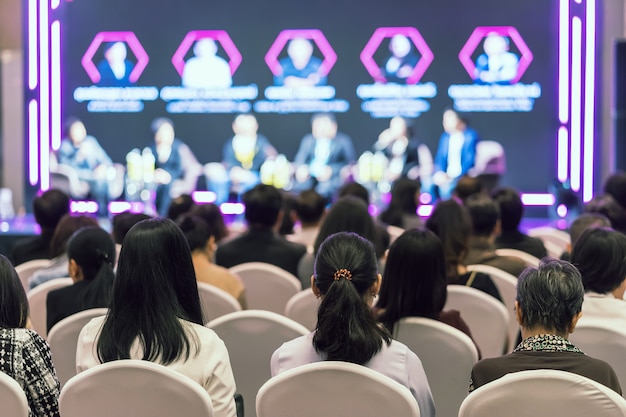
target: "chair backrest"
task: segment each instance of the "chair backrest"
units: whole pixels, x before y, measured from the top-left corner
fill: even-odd
[[[238,301],[232,295],[221,289],[213,285],[202,282],[198,282],[198,290],[202,307],[203,315],[203,322],[207,323],[211,320],[226,314],[242,310],[242,308]]]
[[[558,259],[560,258],[563,253],[567,250],[567,246],[563,247],[553,242],[547,241],[543,241],[544,246],[546,249],[548,256]]]
[[[309,333],[308,329],[296,322],[279,314],[262,310],[245,310],[222,316],[208,323],[207,327],[213,329],[224,342],[228,350],[238,392],[243,396],[246,413],[246,417],[254,417],[255,396],[259,388],[271,377],[270,360],[273,352],[285,342]]]
[[[210,396],[202,386],[190,378],[156,363],[138,360],[119,360],[99,365],[83,372],[70,379],[63,388],[59,400],[60,414],[64,417],[169,417],[173,416],[198,417],[212,417],[213,410]]]
[[[540,260],[534,256],[526,252],[515,249],[507,249],[504,248],[495,250],[498,256],[506,256],[517,257],[521,259],[525,263],[527,267],[538,267]]]
[[[310,288],[308,288],[299,292],[290,298],[286,305],[284,315],[289,318],[299,323],[310,330],[314,330],[317,325],[317,314],[320,302],[320,300],[315,296]]]
[[[507,272],[489,265],[479,264],[474,265],[468,265],[466,270],[471,271],[481,272],[489,275],[501,294],[504,303],[509,313],[509,324],[508,328],[509,340],[509,346],[508,351],[511,351],[514,347],[520,328],[514,313],[514,308],[516,297],[517,278]]]
[[[439,417],[456,417],[461,403],[467,395],[469,382],[468,377],[471,373],[472,368],[478,359],[478,353],[474,344],[470,337],[450,325],[432,319],[416,317],[409,317],[400,320],[396,325],[394,331],[394,338],[403,343],[418,355],[424,367]]]
[[[493,297],[475,288],[458,285],[447,285],[447,300],[444,309],[454,309],[459,311],[471,330],[473,338],[480,349],[483,358],[496,357],[502,355],[509,345],[508,337],[509,319],[509,313],[505,305]]]
[[[498,174],[503,175],[506,171],[506,162],[504,148],[498,141],[482,140],[477,143],[476,148],[476,155],[474,169],[474,175],[487,174]]]
[[[389,233],[390,239],[390,244],[392,243],[405,232],[405,229],[401,228],[402,227],[392,226],[391,225],[386,227],[387,232]]]
[[[379,373],[363,366],[345,362],[325,361],[300,366],[284,372],[272,378],[261,387],[256,398],[256,416],[261,417],[288,417],[349,416],[372,417],[388,416],[419,417],[420,411],[415,399],[407,388]]]
[[[282,314],[289,299],[302,289],[301,284],[298,278],[286,271],[274,265],[261,262],[250,262],[238,265],[229,269],[230,272],[239,276],[246,289],[246,301],[250,309],[268,310],[277,313]]]
[[[30,319],[32,327],[41,337],[46,338],[47,336],[47,315],[46,304],[47,296],[50,291],[72,285],[73,282],[71,278],[58,278],[43,283],[28,292],[27,297],[29,303],[30,313]]]
[[[587,378],[570,372],[554,370],[530,370],[511,373],[481,387],[470,393],[461,406],[458,417],[508,416],[506,417],[548,416],[587,417],[591,416],[614,417],[626,417],[626,400],[609,388],[597,382]]]
[[[82,311],[65,318],[54,325],[50,331],[47,338],[54,361],[54,364],[57,376],[62,386],[72,377],[76,374],[76,352],[79,334],[83,327],[93,318],[105,315],[107,314],[108,309],[104,308],[95,308]]]
[[[29,280],[34,273],[40,269],[45,268],[49,266],[51,261],[47,259],[36,259],[29,261],[25,262],[15,267],[15,269],[26,292],[30,291],[29,290]]]
[[[548,226],[539,227],[528,230],[528,236],[535,237],[541,239],[544,243],[548,242],[553,243],[559,246],[562,251],[566,249],[568,244],[571,242],[570,236],[567,232]]]
[[[626,361],[624,361],[624,352],[626,352],[626,329],[621,328],[612,323],[607,323],[606,320],[583,318],[576,325],[575,331],[568,338],[586,354],[592,357],[603,360],[609,364],[617,374],[621,386],[626,386]]]
[[[29,407],[25,393],[19,383],[3,372],[0,372],[0,402],[1,406],[0,415],[8,417],[29,417]]]

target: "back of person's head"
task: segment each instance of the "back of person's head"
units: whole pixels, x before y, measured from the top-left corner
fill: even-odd
[[[190,213],[188,213],[179,217],[176,222],[183,232],[189,245],[191,251],[204,250],[209,242],[211,235],[208,224],[200,217]]]
[[[604,188],[604,192],[612,196],[622,207],[626,209],[626,172],[619,171],[613,174],[605,181]]]
[[[391,199],[389,205],[380,215],[380,220],[386,224],[404,228],[403,219],[403,215],[412,215],[416,216],[419,198],[420,186],[419,182],[404,178],[399,178],[393,185],[391,191]]]
[[[209,228],[211,236],[214,236],[216,243],[228,236],[229,232],[225,224],[223,216],[219,207],[215,204],[210,203],[206,204],[195,205],[191,210],[191,214],[198,216],[204,220]]]
[[[362,200],[352,196],[347,196],[340,199],[331,206],[320,227],[318,234],[314,243],[314,252],[317,253],[322,242],[329,236],[338,232],[353,232],[358,234],[374,244],[378,257],[382,256],[384,251],[374,222],[368,211],[368,207],[364,204]]]
[[[325,212],[327,202],[325,198],[314,190],[310,189],[304,191],[299,194],[296,200],[295,210],[298,218],[303,225],[310,225],[317,224],[322,218]]]
[[[294,233],[294,228],[296,221],[295,213],[296,201],[295,197],[290,193],[282,190],[282,207],[281,209],[283,213],[278,229],[278,233],[281,235],[289,235]]]
[[[603,294],[608,293],[619,287],[626,278],[626,235],[609,228],[590,228],[583,233],[573,247],[571,261],[580,271],[585,290]]]
[[[67,214],[61,218],[61,219],[56,227],[50,243],[51,256],[54,258],[59,256],[66,252],[66,246],[69,239],[73,233],[83,227],[92,226],[98,226],[97,220],[91,217],[82,215],[74,216]]]
[[[363,201],[368,206],[370,202],[369,190],[361,184],[357,182],[348,182],[340,188],[338,192],[337,197],[339,199],[346,196],[353,196],[358,198]]]
[[[569,230],[571,245],[572,249],[580,237],[587,229],[598,227],[611,227],[611,223],[609,219],[605,216],[599,213],[583,213],[575,219],[570,226]]]
[[[406,231],[394,241],[388,252],[379,299],[376,306],[385,312],[378,318],[391,332],[399,319],[406,317],[424,317],[437,320],[446,300],[446,265],[443,247],[438,237],[432,231],[422,228]]]
[[[114,216],[112,222],[112,233],[115,243],[121,244],[124,238],[130,229],[137,223],[143,220],[150,219],[151,216],[141,213],[122,212]]]
[[[259,184],[243,194],[243,202],[245,205],[245,218],[249,226],[254,227],[267,228],[271,228],[276,225],[282,206],[282,197],[279,191],[273,186],[263,184]]]
[[[612,228],[622,233],[626,233],[626,210],[616,201],[614,197],[608,194],[597,196],[587,203],[585,207],[585,212],[590,213],[598,213],[604,215],[610,220]]]
[[[482,183],[480,182],[478,178],[467,175],[464,175],[459,178],[455,187],[453,191],[453,195],[460,199],[462,202],[466,202],[469,197],[476,195],[485,195],[485,190]]]
[[[454,282],[458,277],[457,268],[463,261],[467,255],[470,235],[472,231],[472,221],[467,208],[451,198],[450,200],[440,201],[436,206],[426,222],[426,227],[438,236],[444,248],[447,268],[447,274],[449,282]]]
[[[188,358],[198,346],[196,340],[191,340],[180,319],[202,325],[202,314],[190,249],[184,234],[174,222],[168,219],[150,219],[139,222],[131,228],[124,240],[120,254],[109,311],[101,331],[97,346],[98,357],[103,362],[130,358],[131,346],[139,339],[143,354],[143,359],[168,364],[180,358]]]
[[[115,244],[110,234],[98,226],[88,226],[80,229],[71,236],[67,244],[67,254],[70,261],[70,268],[80,267],[83,279],[90,284],[85,286],[77,301],[79,306],[84,309],[101,307],[109,304],[114,275],[113,268],[115,264],[116,251]]]
[[[503,231],[517,231],[523,215],[524,211],[524,207],[519,193],[514,188],[498,188],[492,193],[492,197],[499,207],[501,222],[501,227]]]
[[[570,327],[573,320],[581,311],[584,295],[584,291],[580,273],[573,265],[565,261],[549,258],[543,258],[540,263],[538,268],[528,268],[522,272],[518,279],[516,300],[522,316],[521,326],[526,329],[552,331],[558,334],[565,334],[570,333]]]
[[[488,237],[493,234],[500,219],[500,211],[496,202],[487,196],[481,195],[473,195],[467,199],[465,204],[472,220],[473,230],[473,236]]]
[[[376,255],[372,243],[355,233],[341,232],[328,237],[320,247],[315,260],[313,288],[322,298],[318,311],[318,323],[313,339],[313,344],[317,352],[324,355],[327,360],[336,360],[363,364],[370,360],[381,348],[383,342],[389,344],[391,340],[389,333],[378,325],[371,312],[369,304],[378,288],[379,280]]]
[[[33,213],[36,221],[42,229],[50,231],[54,230],[63,216],[69,213],[70,209],[70,200],[68,195],[57,189],[50,189],[34,199],[33,204]]]
[[[182,194],[172,200],[168,209],[167,217],[175,221],[179,216],[186,213],[190,211],[195,204],[195,202],[190,194]]]
[[[4,256],[0,254],[0,328],[25,328],[29,317],[29,306],[25,291],[18,275],[10,261]]]

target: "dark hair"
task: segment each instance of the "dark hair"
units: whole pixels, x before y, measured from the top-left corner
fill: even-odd
[[[186,238],[192,252],[197,249],[203,249],[206,247],[207,243],[211,236],[208,225],[201,217],[188,213],[179,217],[176,222],[183,232]]]
[[[311,124],[312,124],[316,121],[323,118],[329,119],[332,123],[336,124],[337,123],[336,118],[334,114],[329,112],[324,112],[322,113],[318,113],[314,114],[311,118]]]
[[[595,227],[611,227],[611,223],[609,219],[605,216],[599,213],[583,213],[575,219],[570,226],[569,232],[570,236],[571,246],[573,248],[580,237],[587,229]]]
[[[116,251],[115,244],[110,234],[101,228],[94,226],[82,227],[72,235],[67,244],[68,259],[75,261],[82,271],[84,280],[90,283],[83,287],[82,291],[77,297],[78,306],[82,309],[98,308],[108,306],[115,274],[113,270],[115,263]]]
[[[189,358],[193,346],[197,354],[198,340],[191,340],[180,319],[202,325],[202,314],[190,249],[180,228],[170,219],[150,219],[139,222],[129,231],[122,246],[109,310],[97,343],[98,357],[102,363],[120,359],[129,359],[132,345],[138,338],[143,354],[143,360],[156,361],[166,365],[180,358]]]
[[[219,207],[214,204],[210,203],[208,204],[195,205],[191,210],[191,214],[195,215],[203,219],[206,223],[209,230],[210,236],[214,236],[216,243],[228,236],[229,232],[225,224],[224,219]]]
[[[273,186],[263,184],[259,184],[243,194],[243,202],[245,205],[245,218],[248,225],[266,228],[270,228],[275,225],[282,207],[282,197],[279,191]]]
[[[464,202],[471,196],[478,195],[484,193],[484,188],[482,183],[475,177],[471,177],[468,175],[462,175],[458,180],[453,192],[454,195]]]
[[[115,243],[120,244],[122,243],[124,238],[128,232],[134,225],[143,220],[150,219],[151,216],[141,213],[122,212],[114,216],[112,222],[112,234],[114,238]]]
[[[18,275],[10,261],[4,256],[0,254],[0,328],[25,328],[29,317],[29,306],[25,291]]]
[[[376,256],[381,257],[384,252],[379,235],[374,222],[368,211],[367,206],[358,198],[351,196],[347,196],[340,199],[331,206],[320,227],[318,234],[314,243],[314,253],[317,253],[323,241],[329,236],[338,232],[353,232],[358,234],[373,243],[376,249]]]
[[[608,293],[619,287],[626,277],[626,235],[608,228],[590,228],[585,231],[574,245],[571,256],[571,261],[580,271],[585,291],[591,291],[603,294]]]
[[[277,232],[281,235],[289,235],[294,233],[295,220],[294,216],[291,212],[295,212],[296,200],[294,196],[290,193],[285,191],[281,191],[282,197],[282,207],[281,209],[283,213],[282,219]]]
[[[186,213],[190,211],[195,204],[195,202],[190,194],[182,194],[172,200],[168,209],[167,213],[167,217],[174,221],[181,215]]]
[[[154,119],[151,123],[151,129],[154,135],[155,134],[156,134],[161,127],[166,124],[172,126],[170,127],[174,128],[174,124],[172,120],[168,118],[164,117],[159,117]]]
[[[391,199],[389,205],[380,215],[380,220],[386,224],[396,226],[401,228],[405,227],[403,217],[408,214],[415,217],[418,205],[417,201],[419,197],[420,186],[419,182],[408,179],[401,178],[394,183],[391,190]]]
[[[296,200],[295,210],[300,221],[305,224],[317,223],[322,217],[325,211],[327,200],[313,189],[310,190],[306,190],[300,193]]]
[[[54,258],[59,256],[66,252],[66,246],[69,239],[76,231],[83,227],[92,226],[98,226],[97,220],[91,217],[82,215],[78,216],[73,216],[69,214],[65,214],[61,219],[56,227],[50,243],[50,249],[51,257]]]
[[[458,266],[462,264],[467,254],[472,225],[470,217],[466,207],[460,204],[453,199],[438,202],[427,221],[425,226],[438,236],[444,248],[447,270],[448,283],[456,283],[459,277],[458,272]]]
[[[626,209],[626,172],[619,171],[611,175],[606,181],[604,185],[604,192],[612,196],[622,207]]]
[[[512,188],[498,188],[492,193],[492,197],[499,206],[501,221],[501,226],[503,231],[514,231],[518,230],[519,225],[523,216],[524,208],[522,201],[518,192]]]
[[[363,201],[368,206],[370,202],[369,191],[364,186],[357,182],[348,182],[339,189],[337,196],[338,199],[347,196],[351,196],[356,197]]]
[[[489,236],[493,233],[498,221],[500,218],[500,211],[498,206],[494,200],[486,196],[478,195],[472,195],[467,200],[465,204],[471,217],[473,228],[473,235],[478,236]]]
[[[382,347],[383,341],[389,345],[392,339],[385,328],[378,325],[365,299],[368,291],[377,281],[377,262],[373,244],[355,233],[341,232],[330,236],[323,242],[315,259],[315,285],[323,296],[318,311],[318,322],[313,338],[313,344],[317,352],[325,355],[326,360],[335,360],[363,364],[370,360]]]
[[[592,213],[598,213],[604,215],[610,220],[612,228],[623,233],[626,233],[626,210],[616,201],[614,197],[608,194],[597,196],[587,203],[585,207],[585,212]]]
[[[584,291],[579,271],[568,262],[551,258],[543,258],[540,263],[538,268],[526,268],[519,277],[517,287],[517,301],[522,314],[522,326],[528,329],[534,329],[539,326],[549,330],[553,330],[559,333],[566,333],[574,317],[581,311],[584,295]]]
[[[51,231],[55,229],[59,222],[64,215],[69,213],[70,201],[68,195],[57,189],[50,189],[34,199],[33,204],[33,211],[36,222],[38,223],[42,230],[47,230]]]
[[[396,322],[402,318],[411,316],[431,318],[437,320],[446,302],[447,290],[446,267],[444,249],[438,237],[426,228],[406,230],[402,235],[397,238],[391,246],[387,257],[379,299],[376,306],[385,312],[378,318],[391,333]]]

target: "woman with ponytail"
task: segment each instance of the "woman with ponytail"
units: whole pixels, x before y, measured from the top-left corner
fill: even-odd
[[[47,328],[49,332],[52,327],[61,320],[73,314],[87,309],[108,307],[114,275],[113,267],[116,255],[115,244],[110,234],[98,226],[82,227],[74,233],[68,241],[66,250],[69,261],[68,268],[68,275],[73,279],[73,285],[52,291],[48,294],[46,306],[47,310]]]
[[[321,301],[318,311],[318,321],[316,329],[310,334],[287,342],[274,352],[271,361],[272,376],[298,366],[323,360],[351,362],[365,366],[389,377],[410,389],[417,401],[422,416],[431,417],[435,415],[434,404],[425,372],[418,357],[403,344],[392,339],[388,331],[377,323],[370,309],[373,300],[378,293],[381,283],[381,276],[377,271],[377,257],[373,244],[355,233],[341,232],[328,236],[319,247],[315,261],[314,274],[311,278],[312,291]]]

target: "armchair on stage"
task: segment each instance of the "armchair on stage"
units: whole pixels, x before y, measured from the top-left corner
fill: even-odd
[[[476,157],[474,166],[469,172],[470,176],[478,178],[483,187],[489,192],[496,188],[502,175],[506,173],[506,158],[504,148],[499,142],[485,140],[477,142],[476,149]]]

